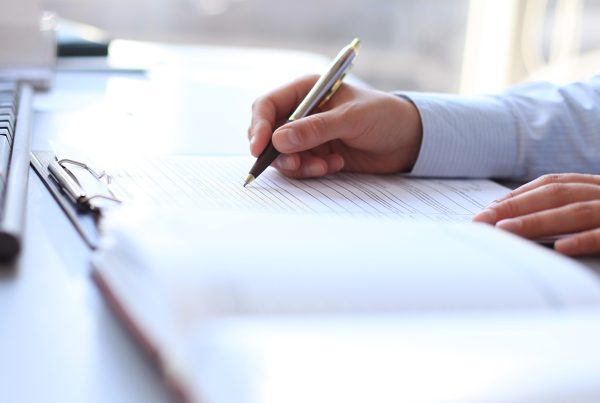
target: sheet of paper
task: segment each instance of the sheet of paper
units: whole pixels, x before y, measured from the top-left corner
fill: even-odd
[[[505,194],[509,189],[488,180],[419,179],[393,175],[385,176],[377,175],[339,174],[319,179],[297,180],[286,178],[271,167],[246,189],[241,185],[254,159],[241,157],[172,156],[153,159],[133,160],[112,169],[113,181],[112,190],[125,201],[141,200],[147,205],[159,207],[180,207],[193,206],[201,209],[208,208],[278,212],[344,215],[375,215],[411,221],[466,221],[492,201]]]
[[[369,315],[436,313],[523,310],[541,311],[600,306],[600,282],[597,277],[576,262],[542,247],[482,224],[424,223],[405,223],[386,219],[240,212],[185,209],[156,210],[130,205],[112,212],[102,223],[103,237],[92,258],[95,276],[104,282],[123,309],[116,309],[136,320],[143,333],[154,338],[159,351],[166,351],[181,345],[181,335],[214,319],[270,317],[287,318],[310,315],[340,315],[354,317]]]

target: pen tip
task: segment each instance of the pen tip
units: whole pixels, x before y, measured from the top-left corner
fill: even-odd
[[[254,181],[255,177],[251,174],[250,173],[247,177],[243,186],[245,187],[253,181]]]

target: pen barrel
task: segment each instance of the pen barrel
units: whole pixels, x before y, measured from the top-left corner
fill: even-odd
[[[266,148],[263,151],[257,159],[252,167],[249,172],[249,174],[256,178],[275,160],[280,153],[273,145],[272,141],[270,141]]]
[[[323,104],[328,101],[338,88],[348,71],[351,67],[357,52],[355,48],[349,45],[341,51],[337,57],[328,68],[327,72],[320,76],[316,83],[294,111],[290,117],[290,120],[297,120],[311,114],[316,107]]]

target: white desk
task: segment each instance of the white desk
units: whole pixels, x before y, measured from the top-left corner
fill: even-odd
[[[213,48],[163,47],[117,42],[111,62],[121,66],[133,58],[136,65],[152,66],[149,75],[153,84],[148,86],[145,75],[101,72],[58,72],[53,90],[37,97],[32,149],[39,150],[62,144],[91,153],[108,149],[123,153],[164,152],[246,153],[251,101],[258,95],[301,74],[322,70],[327,58],[295,52]],[[0,276],[0,402],[156,402],[169,401],[170,397],[150,362],[111,313],[90,278],[89,250],[32,169],[30,174],[24,248],[19,269],[14,273]],[[132,114],[143,113],[145,108],[150,108],[151,123],[146,132],[134,133],[128,121]]]

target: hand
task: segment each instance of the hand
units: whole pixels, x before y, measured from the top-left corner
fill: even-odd
[[[570,234],[555,242],[554,246],[557,251],[569,255],[582,255],[600,252],[600,175],[576,174],[555,174],[543,176],[514,190],[504,197],[496,201],[474,217],[474,221],[488,223],[521,236],[532,239],[548,236]]]
[[[317,177],[343,170],[367,173],[391,173],[410,170],[416,161],[420,147],[422,132],[420,116],[415,106],[407,100],[390,94],[343,84],[333,97],[322,108],[311,115],[277,128],[285,122],[319,77],[311,76],[290,83],[256,100],[252,108],[252,122],[248,132],[251,153],[256,157],[262,152],[271,138],[276,149],[282,153],[274,162],[274,166],[285,175],[298,178]]]

